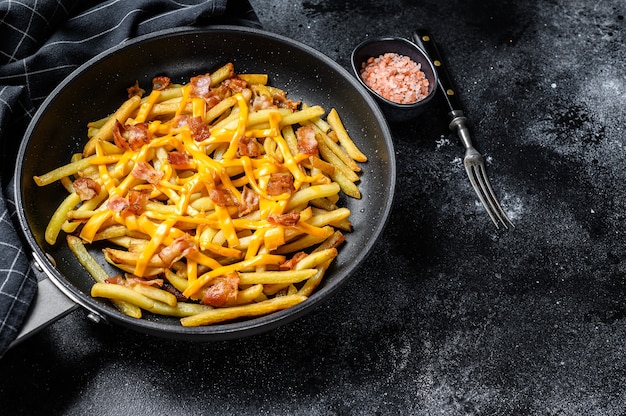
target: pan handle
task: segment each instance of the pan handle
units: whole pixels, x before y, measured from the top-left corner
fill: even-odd
[[[59,289],[55,285],[45,273],[35,257],[31,264],[31,268],[36,276],[38,281],[38,287],[37,292],[29,311],[16,338],[11,345],[11,348],[78,308],[79,305],[68,297]]]

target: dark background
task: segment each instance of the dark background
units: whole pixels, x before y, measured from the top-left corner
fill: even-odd
[[[146,414],[329,415],[626,415],[625,222],[626,211],[624,129],[626,93],[625,4],[619,0],[456,1],[279,1],[251,0],[265,29],[312,45],[348,69],[351,49],[366,38],[381,35],[409,36],[414,28],[427,27],[435,36],[459,88],[477,148],[484,153],[493,186],[516,228],[498,232],[475,197],[462,166],[463,150],[447,128],[446,108],[440,98],[417,120],[392,125],[398,170],[396,197],[387,229],[366,263],[330,301],[296,322],[259,336],[227,342],[190,343],[165,340],[91,323],[79,309],[8,352],[0,362],[0,407],[2,414],[133,415]]]

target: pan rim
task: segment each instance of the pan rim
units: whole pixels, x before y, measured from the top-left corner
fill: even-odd
[[[237,338],[264,332],[294,320],[327,300],[349,277],[355,273],[369,255],[386,225],[392,208],[395,189],[396,173],[396,164],[391,133],[382,112],[367,90],[343,67],[319,51],[298,41],[260,29],[225,25],[218,25],[205,28],[193,28],[189,27],[168,29],[135,38],[100,53],[83,64],[66,77],[49,95],[39,107],[28,126],[18,151],[18,157],[14,174],[15,198],[20,230],[25,237],[34,257],[57,287],[72,294],[72,299],[89,311],[97,311],[98,315],[135,330],[164,337],[184,338],[196,340],[214,339],[219,340]],[[267,315],[241,321],[201,327],[186,327],[169,325],[144,319],[130,318],[102,304],[74,286],[54,265],[46,255],[45,251],[38,243],[24,214],[24,199],[22,187],[23,167],[22,161],[38,124],[50,105],[54,102],[55,96],[69,86],[86,71],[104,59],[127,48],[132,48],[147,42],[178,35],[200,35],[208,33],[223,33],[255,36],[274,40],[312,56],[350,83],[367,104],[376,118],[380,127],[388,154],[389,186],[378,223],[372,228],[371,237],[362,249],[362,253],[353,260],[354,265],[339,278],[315,292],[304,302],[293,307]]]

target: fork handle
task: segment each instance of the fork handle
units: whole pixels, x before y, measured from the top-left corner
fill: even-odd
[[[449,113],[452,119],[449,125],[449,130],[456,131],[459,138],[465,149],[469,149],[473,147],[469,130],[467,126],[467,118],[463,114],[462,110],[454,110]]]
[[[463,145],[467,149],[473,147],[469,130],[467,126],[467,119],[464,115],[461,104],[456,93],[456,89],[452,79],[449,73],[432,35],[427,31],[423,29],[417,29],[412,35],[414,43],[424,50],[424,51],[432,60],[438,75],[438,86],[443,95],[449,110],[449,115],[451,119],[449,126],[450,130],[456,131],[459,138]]]
[[[412,36],[414,43],[423,49],[433,62],[438,76],[438,86],[443,94],[450,112],[458,111],[462,111],[462,107],[456,93],[456,89],[454,84],[432,35],[427,31],[423,29],[417,29]],[[450,113],[453,118],[455,117]]]

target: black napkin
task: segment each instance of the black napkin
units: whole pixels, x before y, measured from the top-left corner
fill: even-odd
[[[4,354],[17,334],[36,292],[37,283],[15,225],[12,179],[17,150],[26,128],[34,113],[54,87],[75,69],[92,57],[101,52],[135,37],[174,27],[205,27],[214,24],[237,24],[260,28],[257,16],[247,0],[114,0],[104,1],[82,0],[9,0],[0,2],[0,152],[1,161],[0,178],[3,192],[0,196],[0,358]]]

